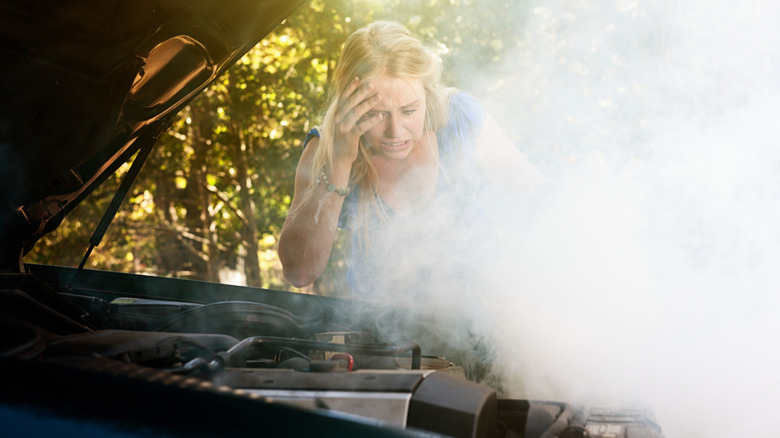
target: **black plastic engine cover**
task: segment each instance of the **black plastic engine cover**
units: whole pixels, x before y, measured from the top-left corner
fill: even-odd
[[[476,438],[491,437],[496,436],[497,402],[497,396],[494,390],[472,382],[458,379],[440,373],[433,373],[425,378],[415,392],[410,403],[408,422],[408,427],[434,431],[455,437],[472,437]]]

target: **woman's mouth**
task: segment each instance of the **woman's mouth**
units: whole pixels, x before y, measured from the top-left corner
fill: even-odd
[[[407,139],[406,141],[392,142],[382,142],[382,145],[384,149],[391,151],[395,151],[404,149],[408,144],[409,142]]]

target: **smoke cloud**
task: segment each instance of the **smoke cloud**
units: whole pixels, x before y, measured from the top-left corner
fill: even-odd
[[[413,242],[458,242],[445,251],[438,245],[417,247],[418,260],[388,256],[388,284],[410,286],[417,264],[434,262],[439,269],[424,280],[432,292],[409,299],[442,323],[437,333],[456,341],[489,340],[484,350],[509,397],[609,404],[641,402],[652,408],[667,437],[769,436],[780,427],[776,392],[780,387],[779,319],[775,315],[780,306],[780,154],[773,119],[780,109],[779,31],[772,20],[780,15],[780,6],[765,0],[737,4],[720,1],[595,1],[529,1],[517,6],[523,44],[507,55],[503,73],[512,72],[515,80],[498,82],[496,72],[478,82],[460,85],[476,94],[548,180],[531,199],[515,200],[480,194],[470,206],[480,212],[464,217],[462,209],[442,207],[441,217],[424,222],[412,221],[392,234],[396,239],[414,226]]]
[[[777,419],[780,355],[776,345],[780,250],[780,151],[771,119],[779,110],[777,29],[769,18],[778,16],[778,6],[763,0],[738,5],[725,2],[538,2],[524,32],[528,43],[513,56],[521,85],[502,84],[489,92],[500,92],[501,100],[488,103],[502,114],[519,114],[503,120],[507,129],[522,132],[525,141],[518,145],[552,178],[551,197],[535,207],[533,226],[519,233],[524,244],[505,264],[493,264],[493,278],[504,278],[505,284],[493,289],[497,359],[507,358],[504,376],[520,397],[593,398],[606,402],[641,401],[652,407],[668,437],[771,436],[780,424]]]

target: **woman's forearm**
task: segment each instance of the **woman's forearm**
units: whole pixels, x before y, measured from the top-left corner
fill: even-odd
[[[279,241],[278,250],[279,257],[283,267],[283,273],[286,280],[298,287],[302,287],[312,283],[321,275],[327,264],[335,237],[339,216],[344,198],[333,192],[329,192],[323,187],[315,187],[316,193],[312,194],[307,203],[298,207],[288,215],[282,230]]]
[[[283,272],[285,279],[295,286],[300,287],[310,284],[320,276],[326,267],[332,248],[345,195],[339,193],[338,189],[347,187],[351,165],[347,163],[337,163],[334,168],[322,168],[319,175],[310,175],[308,164],[311,158],[309,152],[305,152],[296,174],[296,194],[279,238],[278,253],[283,266]],[[313,186],[309,183],[313,179],[317,180]],[[332,190],[328,189],[328,183],[333,184]],[[320,174],[324,172],[325,178]]]

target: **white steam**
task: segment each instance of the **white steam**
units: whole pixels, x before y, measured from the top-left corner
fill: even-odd
[[[469,333],[495,341],[490,347],[510,396],[535,399],[596,400],[603,402],[645,402],[655,413],[667,437],[772,436],[780,427],[780,348],[776,339],[780,331],[780,139],[774,119],[780,112],[780,28],[774,23],[780,15],[780,5],[767,0],[737,3],[718,1],[570,1],[518,2],[518,29],[525,43],[507,57],[506,72],[514,72],[516,80],[496,83],[494,76],[472,87],[508,132],[522,139],[518,145],[550,180],[534,202],[509,212],[517,223],[474,221],[475,230],[466,231],[465,242],[481,240],[480,246],[440,254],[426,247],[417,251],[427,260],[438,260],[439,266],[479,267],[478,278],[442,275],[430,297],[432,314],[470,313]],[[513,206],[505,204],[494,208],[504,212]],[[463,335],[450,325],[451,336]]]
[[[777,393],[780,388],[780,353],[777,344],[780,279],[780,136],[773,120],[780,109],[780,32],[773,21],[780,16],[780,5],[765,0],[737,4],[718,1],[672,2],[593,1],[589,2],[538,2],[524,30],[527,43],[513,56],[520,85],[503,84],[495,90],[512,105],[489,102],[504,114],[520,114],[513,119],[504,117],[508,130],[520,130],[526,143],[519,145],[555,179],[549,198],[537,206],[532,226],[519,235],[525,246],[514,253],[511,263],[493,265],[493,278],[504,279],[490,294],[499,361],[505,359],[505,377],[522,397],[596,397],[604,401],[641,401],[651,406],[668,437],[771,436],[780,426]]]

